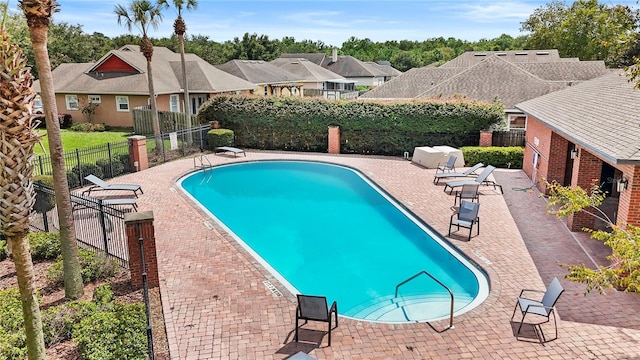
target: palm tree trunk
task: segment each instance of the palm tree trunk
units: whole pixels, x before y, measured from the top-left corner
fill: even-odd
[[[29,27],[30,38],[33,45],[34,55],[39,76],[44,111],[54,180],[55,197],[58,213],[60,228],[61,250],[63,259],[63,265],[65,297],[73,300],[78,299],[82,296],[84,291],[81,274],[81,265],[79,259],[70,195],[66,173],[59,122],[57,118],[58,114],[47,46],[47,33],[48,27],[33,27]]]
[[[13,260],[15,265],[21,299],[26,333],[28,334],[27,341],[28,356],[29,360],[40,359],[46,359],[41,317],[35,284],[34,274],[28,239],[28,230],[12,236],[7,236],[8,242],[12,244],[13,252]]]
[[[33,79],[26,65],[27,60],[17,44],[11,42],[3,27],[0,24],[0,92],[4,96],[0,108],[0,198],[2,205],[0,209],[0,227],[7,239],[15,265],[23,313],[28,354],[29,360],[46,358],[42,324],[28,239],[30,212],[35,198],[33,190],[31,160],[33,156],[33,146],[37,143],[39,138],[33,127],[29,109],[36,95],[31,88]]]
[[[184,108],[186,115],[186,126],[188,130],[192,127],[191,118],[191,104],[189,94],[187,77],[185,56],[184,43],[184,34],[178,34],[178,38],[180,50],[183,83],[184,97]],[[193,139],[191,131],[188,131],[186,135],[187,139],[187,143],[190,145],[193,143]]]
[[[161,133],[160,129],[159,116],[156,102],[154,86],[152,71],[152,62],[150,58],[147,58],[147,71],[149,87],[150,97],[150,103],[152,114],[154,135],[155,139],[156,147],[156,154],[160,155],[160,154],[164,152],[164,144],[162,141]]]

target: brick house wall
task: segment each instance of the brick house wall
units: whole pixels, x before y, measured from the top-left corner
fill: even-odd
[[[568,152],[575,147],[571,142],[555,132],[533,117],[529,115],[527,122],[526,144],[524,153],[523,170],[532,181],[537,181],[536,187],[542,192],[546,192],[545,186],[538,181],[542,178],[564,184],[567,167],[571,166],[572,175],[570,185],[588,189],[602,182],[601,176],[604,161],[584,148],[577,146],[579,156],[574,160],[569,159]],[[622,177],[627,180],[627,189],[619,194],[617,220],[619,224],[629,224],[640,226],[640,166],[611,164],[616,170],[616,178]],[[593,228],[595,224],[595,218],[584,213],[579,213],[567,218],[567,225],[573,231],[579,231],[583,228]],[[534,168],[533,161],[534,153],[538,153],[537,167]]]

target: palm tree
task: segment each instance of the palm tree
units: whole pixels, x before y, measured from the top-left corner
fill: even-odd
[[[30,161],[33,156],[33,147],[39,140],[31,119],[31,111],[36,95],[31,88],[33,80],[30,70],[26,65],[27,58],[16,44],[11,42],[2,24],[0,28],[0,94],[2,94],[0,104],[0,149],[0,177],[0,228],[6,237],[11,248],[21,297],[27,342],[28,359],[45,359],[45,348],[42,324],[28,239],[30,211],[35,199]]]
[[[64,160],[62,142],[53,82],[47,44],[48,31],[53,13],[57,11],[58,3],[54,0],[20,0],[19,5],[25,15],[33,48],[36,65],[38,71],[49,146],[54,180],[55,199],[58,211],[64,279],[65,297],[73,300],[78,299],[84,294],[84,289],[81,274],[81,265],[79,260],[75,228],[73,218],[71,201]]]
[[[130,32],[134,26],[138,28],[142,34],[140,49],[146,59],[150,101],[152,114],[154,134],[156,143],[156,151],[158,154],[161,150],[162,142],[160,131],[159,119],[156,102],[153,79],[152,68],[153,45],[148,36],[148,31],[150,27],[157,29],[162,18],[160,6],[153,5],[150,1],[144,0],[133,0],[126,9],[123,5],[116,5],[114,11],[117,16],[117,21],[119,25],[124,24]]]
[[[184,45],[184,35],[186,31],[186,25],[182,17],[183,6],[188,10],[193,10],[197,9],[197,0],[174,0],[172,1],[177,13],[177,17],[174,23],[174,32],[177,36],[179,44],[181,57],[182,79],[184,94],[184,109],[187,116],[186,124],[188,129],[191,127],[191,110],[186,69]],[[158,5],[163,8],[169,7],[169,4],[167,0],[159,0]],[[187,132],[187,140],[190,145],[192,142],[191,132]]]

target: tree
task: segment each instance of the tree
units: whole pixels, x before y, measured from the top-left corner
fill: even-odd
[[[607,65],[612,65],[627,49],[631,44],[630,40],[638,28],[639,11],[623,5],[611,5],[601,4],[596,0],[578,0],[570,6],[558,1],[553,1],[543,7],[536,9],[528,19],[522,23],[521,30],[531,32],[527,44],[530,48],[539,49],[547,49],[556,48],[562,57],[577,57],[583,60],[604,60]]]
[[[186,30],[186,25],[182,17],[183,7],[189,10],[193,10],[197,9],[197,0],[171,0],[177,12],[177,17],[174,23],[174,32],[178,38],[179,46],[181,57],[182,83],[184,94],[184,107],[187,118],[186,124],[189,129],[191,126],[191,110],[189,93],[185,60],[184,37]],[[169,7],[168,0],[159,0],[158,5],[163,8]],[[190,145],[193,141],[191,132],[187,132],[187,140]]]
[[[124,23],[129,32],[135,26],[142,32],[142,38],[140,44],[140,50],[143,54],[146,60],[150,102],[152,114],[152,120],[156,146],[156,153],[160,153],[163,145],[161,137],[158,111],[155,96],[152,68],[153,45],[148,35],[149,28],[157,29],[162,18],[161,12],[161,8],[146,0],[133,0],[127,8],[121,5],[116,5],[114,11],[117,16],[117,21],[120,26]]]
[[[640,293],[640,228],[629,224],[614,224],[598,207],[604,199],[606,194],[596,185],[588,192],[579,187],[574,188],[561,186],[558,182],[548,183],[545,184],[549,190],[548,212],[555,215],[560,219],[579,212],[585,212],[605,222],[611,231],[584,229],[590,233],[592,238],[602,241],[611,248],[612,254],[607,257],[612,263],[608,266],[600,266],[596,269],[589,268],[583,265],[571,265],[567,266],[569,273],[565,276],[570,280],[587,284],[586,293],[596,289],[603,294],[606,289],[612,287],[629,292]]]
[[[61,249],[63,260],[63,265],[65,296],[74,300],[79,298],[85,293],[81,275],[81,266],[79,258],[69,189],[64,161],[62,142],[53,82],[47,44],[49,26],[53,12],[57,11],[58,3],[54,0],[20,0],[19,5],[25,15],[29,29],[29,35],[33,48],[35,60],[38,71],[49,146],[54,180],[54,187],[60,227]]]
[[[18,45],[12,42],[1,24],[0,29],[0,91],[1,97],[0,108],[0,200],[0,229],[7,239],[12,252],[22,305],[29,359],[45,359],[45,346],[33,266],[28,241],[30,211],[35,201],[33,186],[32,167],[30,163],[34,153],[32,148],[39,140],[31,115],[31,111],[36,95],[31,88],[33,79],[27,66],[27,60]]]

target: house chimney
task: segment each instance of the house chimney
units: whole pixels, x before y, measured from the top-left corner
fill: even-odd
[[[332,62],[337,62],[338,58],[338,52],[337,48],[333,48],[332,55]]]

